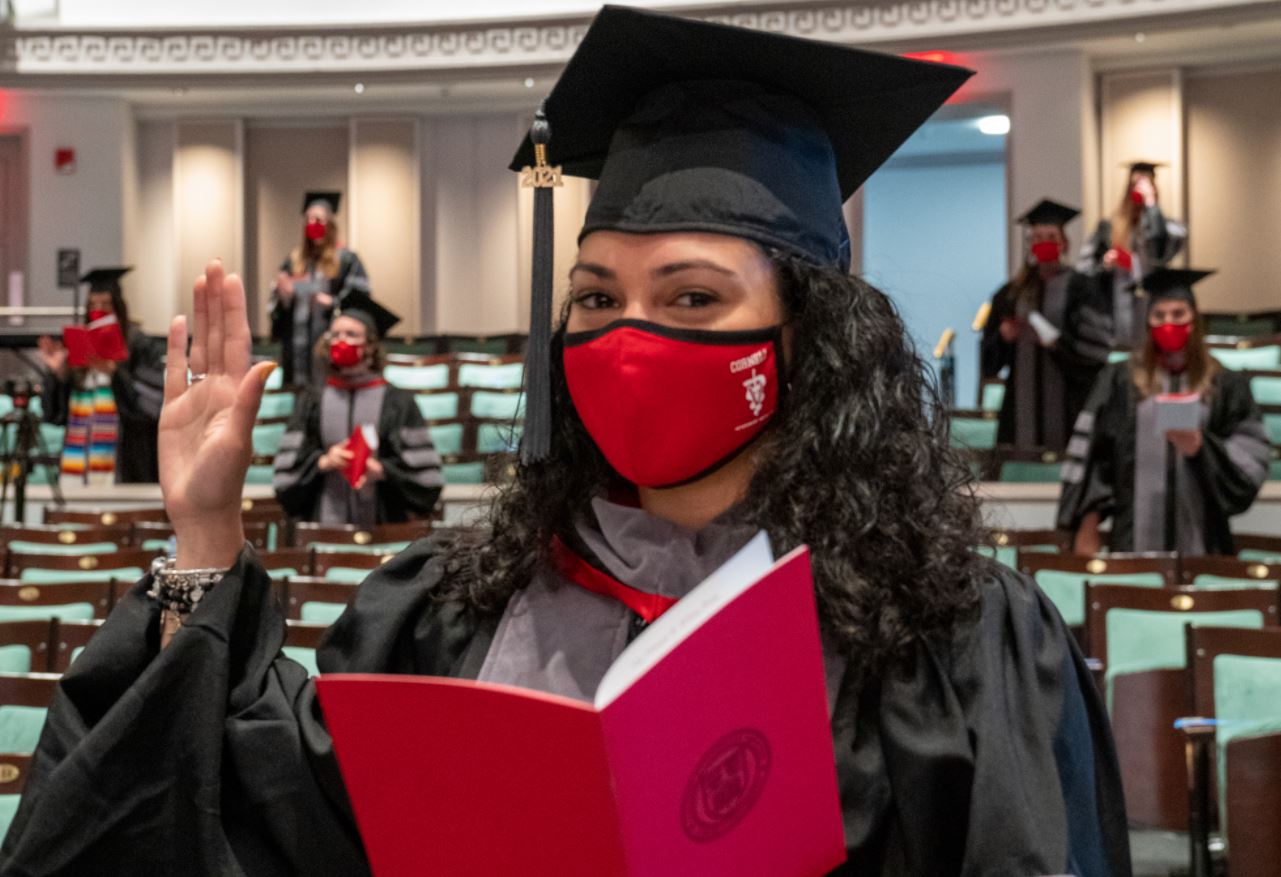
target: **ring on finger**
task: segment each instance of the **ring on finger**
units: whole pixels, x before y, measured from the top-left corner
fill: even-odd
[[[206,379],[208,373],[192,373],[189,378],[189,385],[194,385]]]

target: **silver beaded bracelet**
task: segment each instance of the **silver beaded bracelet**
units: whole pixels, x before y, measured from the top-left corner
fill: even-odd
[[[157,557],[152,564],[153,585],[147,596],[157,600],[163,610],[171,611],[184,616],[190,614],[205,596],[225,575],[225,569],[196,569],[180,570],[175,568],[173,558]]]

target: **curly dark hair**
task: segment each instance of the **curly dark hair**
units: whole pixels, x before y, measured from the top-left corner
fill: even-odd
[[[793,334],[787,402],[756,449],[757,468],[737,516],[766,530],[778,555],[804,543],[810,547],[820,616],[826,631],[865,672],[875,672],[924,638],[947,636],[956,622],[976,607],[983,561],[974,550],[987,539],[969,467],[950,447],[932,375],[909,341],[901,319],[889,298],[857,277],[822,269],[792,257],[770,253]],[[550,458],[518,469],[516,479],[499,495],[470,573],[449,577],[445,599],[461,599],[482,613],[501,613],[512,593],[527,584],[554,534],[573,539],[573,523],[592,499],[622,482],[584,429],[570,398],[561,363],[566,309],[553,342],[553,444]]]

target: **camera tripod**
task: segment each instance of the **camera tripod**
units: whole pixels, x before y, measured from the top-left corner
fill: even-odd
[[[26,522],[26,489],[29,476],[37,466],[43,465],[52,469],[50,482],[55,503],[61,506],[64,502],[59,483],[60,469],[59,455],[51,453],[40,431],[41,418],[29,409],[32,390],[30,383],[9,381],[5,385],[6,392],[13,399],[14,410],[0,418],[0,435],[5,439],[0,461],[3,470],[0,474],[0,511],[8,501],[9,486],[12,482],[14,493],[14,522],[20,524]],[[15,427],[12,441],[8,441],[11,427]]]

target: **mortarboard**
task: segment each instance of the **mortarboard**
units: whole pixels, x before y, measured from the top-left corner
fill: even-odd
[[[1154,270],[1143,278],[1141,285],[1149,297],[1149,306],[1160,300],[1177,299],[1185,301],[1195,307],[1197,306],[1195,295],[1191,287],[1199,281],[1215,273],[1215,270],[1183,269],[1163,267]]]
[[[1130,173],[1143,173],[1151,176],[1155,176],[1157,169],[1162,167],[1166,167],[1167,163],[1158,161],[1136,160],[1135,161],[1127,162],[1121,166],[1128,167]]]
[[[113,292],[119,290],[119,282],[121,278],[132,270],[132,266],[112,266],[110,267],[96,267],[90,270],[80,277],[80,282],[89,284],[89,292]]]
[[[1042,224],[1062,227],[1080,214],[1079,210],[1048,199],[1044,199],[1018,218],[1018,223],[1026,225],[1035,225]]]
[[[530,395],[522,455],[527,462],[545,457],[551,433],[548,366],[552,276],[550,187],[537,181],[538,170],[559,167],[565,174],[599,180],[579,237],[605,229],[638,233],[702,231],[736,236],[844,271],[849,266],[849,240],[841,209],[844,201],[973,73],[969,70],[782,35],[607,5],[597,15],[542,107],[510,167],[535,174],[534,270],[527,388]]]
[[[342,193],[337,191],[309,191],[305,193],[301,212],[305,214],[309,207],[318,202],[323,203],[329,210],[331,214],[337,214],[341,201]]]
[[[385,338],[389,330],[401,321],[401,317],[376,302],[365,292],[353,289],[340,299],[334,316],[347,316],[361,321],[378,338]]]

